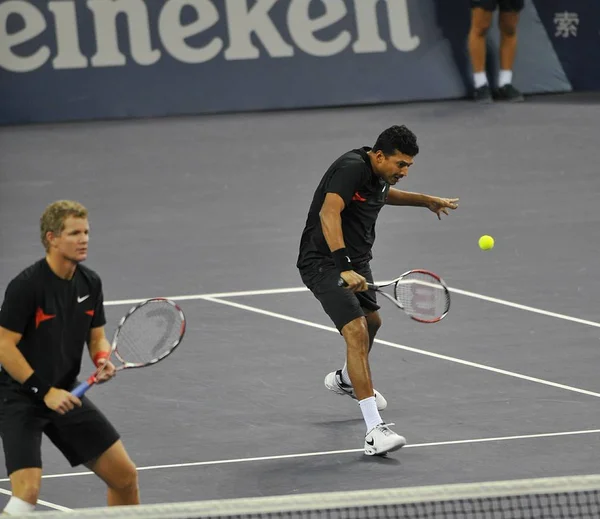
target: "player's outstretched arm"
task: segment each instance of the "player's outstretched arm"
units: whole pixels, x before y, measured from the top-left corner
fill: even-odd
[[[386,202],[389,205],[426,207],[436,214],[441,220],[441,213],[448,215],[448,209],[455,210],[458,206],[459,198],[443,198],[424,194],[408,192],[400,190],[394,188],[390,188]]]

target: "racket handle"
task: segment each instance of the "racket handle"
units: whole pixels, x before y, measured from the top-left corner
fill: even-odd
[[[340,277],[338,280],[338,283],[337,283],[339,287],[346,287],[348,286],[344,279]],[[379,287],[377,285],[369,283],[367,283],[368,289],[371,290],[377,290]]]
[[[96,381],[96,378],[93,376],[82,382],[70,393],[79,398],[81,398],[87,391]]]

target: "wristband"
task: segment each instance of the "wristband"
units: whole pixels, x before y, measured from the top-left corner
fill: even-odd
[[[342,248],[332,252],[332,256],[335,264],[339,272],[343,272],[345,271],[352,270],[352,264],[346,248]]]
[[[38,377],[35,371],[22,385],[27,391],[31,393],[38,398],[43,400],[44,396],[48,393],[51,388],[51,386],[47,383]]]
[[[110,356],[110,352],[104,351],[100,351],[95,354],[93,358],[93,362],[96,367],[98,367],[98,364],[101,359],[108,359]]]

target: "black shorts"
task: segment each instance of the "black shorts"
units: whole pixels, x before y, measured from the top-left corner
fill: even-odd
[[[51,410],[43,403],[22,392],[17,388],[2,386],[0,390],[0,436],[2,440],[6,466],[8,475],[19,469],[34,467],[42,468],[41,451],[42,433],[44,433],[63,454],[72,466],[87,463],[98,457],[119,440],[119,434],[106,418],[86,396],[82,397],[82,408],[77,407],[63,416]]]
[[[498,7],[501,12],[519,12],[523,9],[524,5],[524,0],[471,0],[471,8],[481,8],[487,11],[495,11]]]
[[[346,324],[359,317],[363,317],[367,313],[377,311],[380,307],[377,303],[376,292],[372,290],[356,293],[352,292],[346,288],[338,287],[339,273],[333,264],[325,264],[301,270],[300,274],[305,285],[311,290],[313,294],[320,302],[325,311],[340,332]],[[355,271],[367,279],[368,283],[373,283],[373,278],[369,263],[368,262],[358,266],[354,266]]]

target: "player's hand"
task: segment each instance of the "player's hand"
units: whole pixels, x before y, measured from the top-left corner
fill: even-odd
[[[76,407],[81,407],[82,403],[79,398],[78,398],[69,392],[64,390],[52,387],[44,397],[44,402],[47,407],[59,414],[63,415],[70,411]]]
[[[97,367],[100,372],[97,376],[97,383],[103,383],[109,380],[114,377],[116,373],[116,369],[110,360],[106,359],[100,359],[98,362]]]
[[[346,287],[354,292],[359,292],[368,290],[367,281],[364,277],[352,270],[340,272],[340,276],[346,284]]]
[[[447,209],[455,210],[458,206],[459,198],[442,198],[430,196],[427,203],[427,208],[436,214],[441,221],[441,213],[448,215]]]

